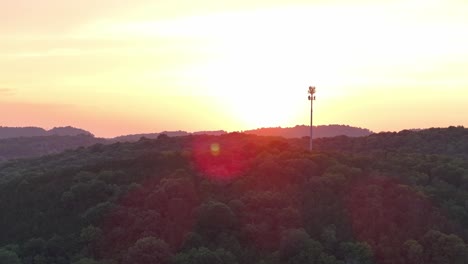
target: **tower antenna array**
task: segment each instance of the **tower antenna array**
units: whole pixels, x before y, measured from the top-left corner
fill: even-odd
[[[312,151],[313,147],[313,109],[313,102],[315,99],[316,88],[313,86],[309,86],[309,90],[308,91],[309,95],[308,98],[311,102],[310,115],[310,141],[309,150]]]

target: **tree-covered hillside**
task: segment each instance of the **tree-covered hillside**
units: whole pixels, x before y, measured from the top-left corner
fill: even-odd
[[[351,263],[404,264],[468,263],[468,158],[468,130],[459,126],[445,129],[434,129],[415,132],[385,133],[359,138],[340,137],[316,140],[314,152],[307,152],[308,139],[289,139],[232,133],[219,136],[197,136],[169,137],[162,135],[155,139],[143,139],[134,143],[99,144],[37,159],[10,161],[0,166],[0,263],[80,263],[142,263],[207,263],[240,263],[268,264],[297,263],[346,264]]]

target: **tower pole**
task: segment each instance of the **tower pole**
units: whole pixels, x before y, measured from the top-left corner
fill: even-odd
[[[315,96],[316,88],[312,86],[310,86],[308,91],[309,95],[309,97],[308,97],[311,102],[310,115],[310,141],[309,150],[312,151],[313,147],[313,101],[315,100]]]
[[[313,137],[313,98],[309,101],[311,102],[310,117],[310,145],[309,150],[312,151],[313,147],[313,139],[312,141]]]

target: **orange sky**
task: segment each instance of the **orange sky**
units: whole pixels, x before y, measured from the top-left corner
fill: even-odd
[[[109,137],[125,134],[179,129],[189,131],[223,129],[230,131],[269,126],[290,126],[309,123],[308,85],[318,86],[314,120],[318,124],[346,124],[368,128],[375,131],[393,131],[408,128],[459,125],[468,126],[468,3],[464,0],[398,0],[384,1],[350,0],[318,1],[295,0],[245,0],[227,1],[205,0],[200,1],[178,0],[149,1],[85,0],[78,1],[28,0],[0,1],[0,126],[39,126],[47,128],[68,125],[84,128],[99,136]]]

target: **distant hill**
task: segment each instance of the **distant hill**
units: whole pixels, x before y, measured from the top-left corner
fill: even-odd
[[[29,158],[58,153],[68,150],[83,147],[87,147],[98,143],[103,144],[110,144],[118,142],[137,142],[142,138],[151,139],[155,139],[162,134],[172,137],[204,135],[217,136],[228,134],[224,130],[191,132],[181,131],[165,131],[157,133],[148,133],[128,135],[121,136],[109,139],[99,138],[95,138],[93,134],[85,130],[68,126],[66,127],[59,127],[48,130],[36,127],[0,127],[0,162],[15,159]],[[342,125],[330,125],[314,127],[314,138],[323,138],[339,136],[358,137],[367,136],[372,134],[371,130]],[[286,138],[301,138],[309,135],[309,126],[297,126],[290,128],[263,128],[244,131],[245,134],[252,134],[260,136],[280,136]]]
[[[190,133],[191,132],[182,131],[178,130],[180,131],[165,131],[158,133],[147,133],[139,134],[125,135],[117,137],[110,139],[111,142],[133,142],[137,141],[142,138],[153,139],[155,139],[160,135],[164,134],[170,137],[182,136],[195,135],[216,135],[214,136],[225,134],[228,132],[222,130],[214,131],[201,131]]]
[[[50,130],[46,130],[42,128],[36,127],[4,127],[0,126],[0,139],[14,138],[23,137],[38,137],[54,135],[65,136],[74,136],[83,134],[84,135],[92,135],[91,133],[85,130],[69,126],[65,127],[57,127]]]
[[[82,147],[86,147],[97,144],[110,144],[118,142],[136,142],[142,138],[155,139],[160,135],[164,134],[170,137],[207,134],[210,135],[221,135],[227,133],[224,131],[203,131],[191,133],[183,131],[166,131],[159,133],[155,133],[139,134],[122,136],[110,139],[97,138],[89,132],[84,130],[68,126],[64,127],[54,128],[48,131],[41,128],[34,127],[20,128],[0,127],[0,134],[4,137],[0,137],[0,163],[14,159],[30,158],[59,153],[68,150],[76,149]]]
[[[367,136],[373,134],[373,132],[367,129],[354,127],[345,125],[325,125],[321,126],[314,126],[314,138],[320,138],[340,136],[357,137]],[[279,136],[287,138],[300,138],[305,136],[309,136],[309,126],[302,125],[288,128],[275,127],[271,128],[264,128],[242,131],[243,133],[261,136]],[[116,137],[109,140],[112,142],[134,142],[143,137],[149,139],[156,139],[159,135],[164,134],[170,137],[193,135],[211,135],[218,136],[228,133],[225,131],[219,130],[217,131],[200,131],[196,132],[176,131],[166,131],[158,133],[151,133],[127,135]]]
[[[156,139],[159,135],[164,134],[171,137],[178,136],[184,136],[189,135],[189,133],[184,131],[163,131],[165,132],[153,133],[144,133],[138,134],[124,135],[109,139],[110,141],[117,142],[133,142],[137,141],[141,138],[154,139]]]
[[[324,125],[320,126],[314,126],[313,138],[320,138],[340,136],[357,137],[367,136],[373,134],[373,132],[367,129],[349,126],[347,125]],[[287,128],[275,127],[277,128],[263,128],[252,130],[243,131],[248,134],[253,134],[261,136],[279,136],[287,138],[300,138],[305,136],[309,136],[310,130],[310,126],[300,125],[302,126],[298,126]]]
[[[67,150],[90,146],[99,143],[106,143],[106,139],[96,138],[89,134],[79,134],[81,135],[71,136],[68,135],[64,136],[57,135],[45,136],[20,137],[4,139],[0,139],[0,162],[12,159],[38,157],[40,156],[59,153]]]
[[[46,136],[47,132],[47,131],[41,128],[35,127],[1,127],[0,125],[0,139],[8,138],[23,137]]]
[[[88,131],[82,129],[76,128],[69,126],[65,127],[57,127],[47,131],[47,135],[51,135],[68,136],[86,135],[90,135],[93,136],[93,134]]]
[[[345,137],[323,138],[315,141],[315,149],[321,151],[336,151],[344,153],[354,153],[378,155],[386,155],[393,152],[404,152],[447,155],[456,156],[464,159],[468,159],[468,129],[461,126],[451,126],[447,128],[434,128],[413,130],[403,130],[399,132],[382,132],[373,134],[367,137],[357,138]]]

